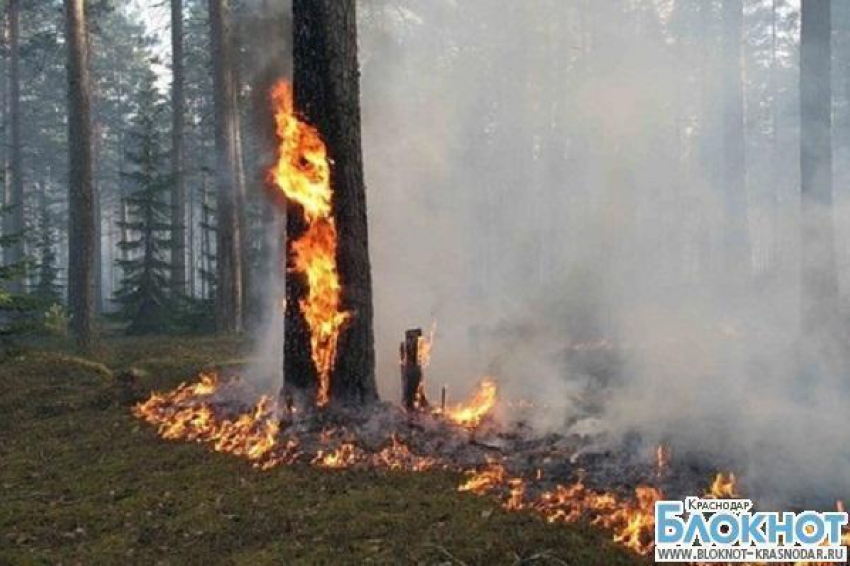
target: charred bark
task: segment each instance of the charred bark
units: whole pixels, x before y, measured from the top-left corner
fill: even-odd
[[[338,233],[337,264],[343,289],[342,308],[352,313],[352,318],[340,334],[336,363],[331,376],[331,400],[364,404],[377,399],[373,334],[373,314],[365,188],[362,161],[359,95],[359,69],[357,55],[356,0],[293,0],[293,13],[295,106],[307,122],[317,127],[327,146],[331,165],[333,196],[332,206]],[[287,283],[287,303],[285,341],[285,374],[289,383],[303,385],[315,382],[315,374],[310,357],[309,333],[299,310],[298,301],[304,294],[303,282],[290,279]],[[300,214],[288,214],[287,236],[292,241],[304,231]]]
[[[410,329],[405,332],[405,341],[400,343],[400,359],[402,390],[402,404],[409,412],[427,406],[427,402],[422,392],[423,378],[423,371],[421,363],[419,350],[422,337],[422,329]]]
[[[66,40],[68,46],[69,156],[69,250],[68,299],[71,315],[71,325],[79,347],[83,350],[90,349],[93,337],[95,237],[95,210],[92,165],[91,92],[88,65],[88,46],[85,16],[84,0],[65,0]]]

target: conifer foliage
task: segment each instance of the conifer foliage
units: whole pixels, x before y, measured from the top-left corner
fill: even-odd
[[[117,262],[122,271],[121,283],[114,297],[119,306],[116,316],[127,323],[126,331],[130,334],[147,334],[161,332],[169,327],[174,298],[170,294],[168,274],[171,267],[168,255],[171,243],[171,231],[169,195],[171,181],[168,172],[168,154],[163,146],[165,110],[155,84],[155,77],[152,70],[145,79],[138,95],[138,107],[129,132],[129,148],[126,154],[126,169],[122,174],[126,185],[125,192],[126,218],[118,223],[126,237],[118,245],[123,255]]]

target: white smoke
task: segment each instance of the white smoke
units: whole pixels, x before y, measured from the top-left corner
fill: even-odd
[[[799,341],[798,203],[797,122],[795,99],[788,93],[778,118],[789,159],[771,163],[759,133],[750,125],[748,143],[750,179],[747,196],[750,246],[731,265],[725,237],[731,210],[724,195],[719,141],[694,117],[720,99],[719,81],[709,74],[698,85],[686,80],[696,60],[717,50],[709,29],[685,42],[673,40],[671,3],[643,0],[631,3],[530,1],[438,0],[429,3],[371,0],[360,4],[362,95],[380,386],[384,398],[398,399],[397,350],[404,328],[440,323],[428,380],[432,397],[447,382],[451,399],[460,398],[485,373],[498,378],[507,398],[524,398],[547,408],[535,414],[539,426],[561,429],[594,414],[614,439],[635,430],[649,443],[664,440],[680,453],[700,455],[740,470],[749,489],[780,501],[805,496],[832,497],[850,492],[850,432],[845,415],[850,393],[836,353]],[[840,200],[834,211],[840,235],[850,226],[850,209]],[[843,279],[848,275],[846,246],[839,246]],[[788,85],[796,85],[791,66],[785,72]]]

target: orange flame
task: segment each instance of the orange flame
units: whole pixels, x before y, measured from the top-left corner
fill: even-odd
[[[732,473],[719,472],[715,477],[711,485],[705,495],[706,498],[715,499],[734,499],[739,497],[736,475]]]
[[[612,492],[599,492],[587,488],[582,481],[567,485],[557,485],[553,490],[544,492],[534,497],[528,497],[526,481],[521,478],[510,476],[502,463],[497,460],[489,460],[487,466],[482,469],[467,473],[468,479],[458,487],[458,491],[484,495],[497,491],[505,495],[501,506],[507,510],[517,510],[532,509],[543,515],[548,522],[574,522],[585,519],[612,532],[614,541],[640,554],[649,554],[654,547],[655,502],[664,498],[660,489],[648,486],[637,486],[634,499],[625,499]]]
[[[483,378],[479,384],[476,392],[472,400],[465,404],[461,404],[446,410],[446,415],[450,420],[459,425],[469,428],[476,428],[495,406],[498,399],[498,388],[496,382],[490,378]]]
[[[373,457],[373,461],[374,465],[392,470],[426,471],[437,466],[437,459],[430,457],[415,455],[394,433],[391,438],[391,444],[383,449]]]
[[[220,387],[216,375],[202,375],[200,382],[190,385],[182,384],[174,390],[166,393],[153,393],[147,401],[137,404],[133,409],[134,415],[156,426],[161,437],[172,440],[184,440],[208,443],[217,451],[244,457],[264,469],[285,461],[290,461],[296,457],[298,445],[294,439],[284,445],[277,444],[280,426],[277,416],[277,407],[269,397],[262,396],[251,412],[245,413],[232,420],[219,418],[209,403],[210,396]]]
[[[670,448],[663,444],[659,444],[656,448],[656,467],[655,472],[657,477],[662,477],[669,471],[672,452]]]
[[[493,490],[507,482],[507,474],[503,465],[495,460],[488,460],[488,466],[483,470],[467,472],[469,479],[458,487],[458,491],[463,492],[470,492],[479,495],[485,494]]]
[[[277,162],[270,173],[272,180],[288,199],[301,207],[307,229],[290,247],[292,270],[306,279],[308,289],[307,296],[300,301],[299,305],[311,334],[311,355],[318,374],[317,404],[322,407],[328,403],[330,392],[330,375],[335,362],[339,333],[352,314],[341,309],[341,285],[336,262],[337,234],[331,204],[332,196],[330,166],[325,145],[316,129],[298,119],[295,113],[291,84],[281,80],[274,88],[271,95],[275,111],[276,131],[279,142]]]
[[[424,369],[430,365],[431,357],[436,331],[436,319],[432,324],[430,331],[427,337],[425,336],[419,336],[417,343],[417,351],[418,357],[417,361],[421,368]]]
[[[649,554],[654,547],[654,503],[663,498],[661,491],[648,485],[635,488],[635,499],[623,499],[613,492],[598,492],[589,489],[580,481],[569,486],[559,485],[552,491],[543,493],[531,506],[540,512],[551,522],[574,522],[586,517],[593,523],[611,531],[615,542],[627,547],[640,554]]]
[[[319,450],[312,462],[312,464],[322,467],[329,468],[343,468],[351,466],[363,459],[362,451],[355,445],[351,443],[344,443],[333,451],[325,451]]]

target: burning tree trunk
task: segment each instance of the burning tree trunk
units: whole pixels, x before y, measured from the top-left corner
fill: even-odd
[[[342,290],[342,309],[351,314],[339,337],[336,354],[330,377],[330,397],[336,400],[362,403],[377,399],[374,371],[373,314],[367,231],[366,205],[361,152],[359,94],[355,0],[293,0],[294,68],[294,104],[301,117],[318,130],[327,147],[332,187],[331,205],[338,236],[336,258]],[[288,384],[298,388],[312,387],[318,374],[311,359],[311,336],[300,307],[307,291],[303,278],[289,277],[287,283],[285,346],[285,373]],[[307,225],[301,211],[289,210],[287,224],[288,241],[293,242],[305,233]]]

